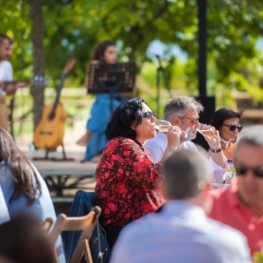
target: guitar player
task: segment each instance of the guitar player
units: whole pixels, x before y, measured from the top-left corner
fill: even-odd
[[[4,93],[4,91],[6,95],[13,95],[19,87],[21,87],[25,86],[25,83],[21,82],[15,83],[17,84],[12,84],[4,85],[3,82],[6,81],[12,81],[13,79],[13,69],[11,64],[8,60],[12,54],[13,46],[13,40],[6,35],[2,34],[0,34],[0,127],[6,130],[8,129],[8,112],[7,108],[5,104]]]

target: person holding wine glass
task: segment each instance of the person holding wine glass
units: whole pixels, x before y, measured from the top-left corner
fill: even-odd
[[[229,161],[233,161],[234,152],[236,147],[236,142],[238,134],[242,129],[242,125],[240,125],[240,122],[241,114],[230,109],[226,108],[222,108],[215,111],[215,112],[211,120],[210,124],[215,127],[215,129],[219,131],[219,134],[221,138],[221,147],[223,151],[224,154]]]
[[[144,142],[156,136],[155,122],[156,118],[144,99],[139,98],[135,98],[122,103],[114,112],[106,128],[106,135],[109,141],[104,150],[95,172],[96,178],[95,194],[96,196],[96,205],[100,206],[102,210],[100,221],[106,232],[110,248],[112,248],[122,228],[132,221],[137,220],[146,214],[154,212],[165,202],[158,186],[163,178],[161,171],[162,164],[172,153],[169,148],[174,148],[178,143],[178,139],[180,135],[180,131],[179,127],[171,127],[166,134],[167,138],[167,148],[164,152],[159,162],[155,164],[146,148],[144,146]]]
[[[169,122],[170,122],[172,126],[176,127],[182,131],[179,136],[178,143],[174,149],[169,150],[174,151],[181,149],[187,149],[195,151],[198,151],[197,146],[190,140],[195,139],[198,129],[209,130],[213,130],[213,135],[209,136],[203,135],[209,145],[210,149],[209,154],[209,162],[211,166],[213,177],[213,181],[219,183],[223,183],[224,179],[225,170],[227,165],[227,160],[222,151],[220,143],[220,139],[219,132],[215,130],[212,126],[204,124],[200,125],[199,120],[199,113],[204,110],[203,106],[193,98],[185,96],[179,96],[167,102],[164,111],[164,119]],[[152,157],[155,163],[159,162],[164,152],[167,147],[167,138],[165,133],[159,131],[156,137],[147,141],[145,145]],[[189,136],[185,136],[184,130],[186,131],[190,129]]]

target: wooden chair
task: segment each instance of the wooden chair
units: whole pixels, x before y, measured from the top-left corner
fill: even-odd
[[[43,224],[43,230],[47,232],[48,234],[50,230],[53,223],[53,219],[51,218],[46,218]]]
[[[90,238],[93,232],[101,212],[100,207],[96,206],[85,216],[77,217],[68,217],[64,214],[59,214],[56,221],[53,226],[50,232],[50,241],[54,246],[58,237],[62,231],[78,231],[82,230],[82,232],[75,249],[73,254],[69,262],[72,263],[80,263],[85,253],[87,263],[93,263],[89,243]]]

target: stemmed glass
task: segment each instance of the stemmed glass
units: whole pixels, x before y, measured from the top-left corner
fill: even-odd
[[[216,130],[211,130],[213,129],[209,130],[203,130],[197,129],[198,132],[204,136],[212,137],[214,134],[215,136]],[[226,149],[229,145],[231,141],[231,139],[228,141],[226,141],[221,138],[220,139],[225,145],[225,147]]]
[[[206,129],[208,130],[203,130],[197,129],[198,132],[204,136],[206,136],[211,137],[215,135],[216,131],[217,130],[213,130],[211,129],[212,130],[208,129],[210,130]]]
[[[173,125],[169,122],[165,120],[160,119],[157,119],[156,118],[155,123],[154,127],[158,130],[164,132],[168,132],[168,131],[172,126]],[[187,140],[190,138],[190,128],[186,128],[188,129],[186,131],[182,131],[182,133],[184,133],[186,141]]]
[[[232,140],[231,138],[229,141],[224,140],[221,138],[219,139],[225,144],[225,148],[228,148],[229,145]]]

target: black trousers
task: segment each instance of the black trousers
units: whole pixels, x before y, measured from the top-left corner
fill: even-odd
[[[131,222],[130,220],[128,223],[127,221],[127,223],[120,226],[107,225],[103,227],[106,233],[107,239],[107,240],[109,244],[110,249],[112,249],[117,240],[118,237],[123,228]]]

